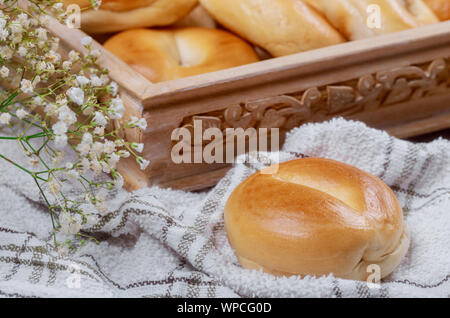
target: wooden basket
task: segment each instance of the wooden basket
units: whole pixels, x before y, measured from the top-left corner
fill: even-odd
[[[145,143],[144,157],[152,162],[145,174],[129,162],[120,167],[125,175],[128,188],[133,189],[151,184],[188,190],[199,189],[214,185],[225,173],[230,166],[222,164],[175,164],[171,159],[172,140],[171,135],[174,129],[189,125],[195,119],[204,121],[204,126],[227,127],[257,127],[280,128],[282,132],[305,123],[322,121],[338,116],[362,121],[373,127],[383,129],[395,136],[402,138],[428,133],[450,127],[450,21],[393,34],[351,42],[207,74],[155,84],[151,83],[103,48],[100,44],[94,42],[94,47],[102,50],[101,64],[109,69],[112,79],[118,83],[127,109],[125,119],[133,115],[144,116],[148,122],[148,129],[141,134],[131,131],[127,132],[127,139]],[[52,21],[48,28],[60,38],[67,48],[85,51],[80,42],[85,35],[82,31],[71,29]]]

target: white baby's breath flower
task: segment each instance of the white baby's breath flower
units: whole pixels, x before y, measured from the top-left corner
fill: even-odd
[[[117,97],[119,87],[117,83],[115,82],[111,82],[109,86],[111,95],[115,97],[116,95]]]
[[[146,130],[147,128],[147,120],[144,118],[142,118],[138,120],[136,124],[136,127],[141,128],[139,129]]]
[[[2,12],[0,19],[0,29],[6,28],[5,27],[7,23],[7,19],[6,21],[5,15],[4,17]]]
[[[52,126],[52,129],[55,135],[61,135],[65,134],[68,130],[68,128],[65,122],[61,121],[58,122]]]
[[[83,134],[83,135],[81,143],[85,144],[90,145],[93,143],[93,137],[91,133],[87,133]]]
[[[0,124],[7,125],[9,124],[12,116],[10,114],[6,113],[0,113]]]
[[[35,107],[36,106],[41,106],[43,103],[43,98],[40,96],[35,96],[32,100],[32,101]]]
[[[94,129],[94,133],[99,136],[103,136],[105,131],[105,128],[100,126],[99,126]]]
[[[123,179],[122,175],[118,174],[114,179],[113,181],[114,185],[114,186],[116,189],[120,189],[123,188],[124,182],[124,177]]]
[[[97,49],[93,50],[92,50],[91,54],[93,57],[97,59],[101,57],[101,51]]]
[[[9,71],[8,67],[4,66],[2,66],[0,70],[0,76],[3,78],[7,78],[9,76],[10,70]]]
[[[98,125],[102,126],[106,126],[107,125],[107,121],[104,115],[100,112],[95,112],[93,120],[93,122],[97,124]]]
[[[21,88],[22,92],[27,94],[28,93],[33,93],[33,86],[31,81],[26,79],[23,79],[21,82]]]
[[[58,109],[58,118],[59,120],[64,122],[69,126],[73,124],[77,121],[77,117],[75,113],[67,106],[63,106]]]
[[[141,153],[143,151],[144,145],[143,143],[131,143],[131,147],[137,151],[139,153]]]
[[[102,3],[102,0],[94,0],[94,6],[93,4],[94,10],[98,10]]]
[[[100,175],[102,171],[102,167],[99,161],[97,160],[92,160],[90,166],[91,169],[95,176],[96,175]]]
[[[58,108],[56,104],[52,103],[47,103],[44,108],[44,112],[50,115],[55,115],[58,110]]]
[[[9,25],[9,27],[12,33],[15,34],[21,34],[24,30],[23,31],[23,27],[20,22],[20,21],[16,19],[17,20],[12,21]]]
[[[19,119],[23,119],[27,117],[28,115],[29,117],[29,112],[28,112],[22,108],[19,108],[16,112],[16,114]]]
[[[68,105],[68,101],[67,98],[66,98],[62,96],[58,96],[56,100],[57,105],[61,107],[63,106],[67,106]]]
[[[84,92],[81,88],[75,87],[73,87],[69,89],[66,94],[73,102],[81,106],[84,102],[84,96],[85,98]]]
[[[111,100],[111,106],[110,108],[112,112],[111,111],[110,118],[113,119],[118,119],[122,118],[125,110],[124,105],[121,99],[119,98],[115,98]]]
[[[22,13],[17,16],[17,20],[23,27],[28,28],[30,25],[30,20],[28,19],[28,15],[24,13]]]
[[[80,173],[84,173],[88,171],[90,167],[90,161],[86,158],[82,158],[78,164],[78,168]]]
[[[103,147],[103,152],[107,154],[111,154],[116,150],[116,146],[114,142],[109,140],[106,140]]]
[[[62,2],[58,2],[54,4],[53,7],[56,11],[58,11],[62,10],[63,6],[63,3]]]
[[[141,157],[140,156],[137,160],[138,164],[140,165],[140,169],[143,170],[144,170],[149,166],[150,162],[151,161],[146,160]]]
[[[18,56],[25,57],[27,53],[27,49],[25,47],[21,46],[17,51],[17,53],[20,55]]]
[[[10,47],[6,46],[2,46],[1,48],[0,46],[0,56],[7,60],[10,60],[13,56],[14,52]]]
[[[108,75],[104,74],[103,73],[100,77],[103,86],[107,85],[110,81],[110,79]]]
[[[111,173],[111,167],[107,162],[103,161],[100,162],[100,163],[102,167],[102,170],[103,172],[108,174]]]
[[[123,158],[127,158],[130,157],[130,153],[128,151],[124,150],[120,150],[119,152],[118,150],[118,155]]]
[[[97,87],[99,87],[103,85],[103,83],[101,79],[97,75],[93,75],[92,77],[91,75],[91,82],[92,86]]]
[[[37,36],[39,40],[43,41],[47,41],[48,37],[47,34],[47,30],[43,28],[38,28],[36,31]]]
[[[43,25],[48,25],[50,22],[50,16],[45,14],[41,14],[39,17],[39,22]]]
[[[68,136],[64,134],[65,135],[57,135],[55,138],[55,145],[58,150],[62,150],[63,148],[67,146]]]
[[[80,58],[80,54],[78,52],[71,50],[73,51],[70,51],[68,55],[71,62],[76,62]]]
[[[95,142],[94,144],[93,142],[91,149],[95,156],[99,157],[104,151],[104,144],[100,142]]]
[[[120,161],[121,157],[114,153],[112,153],[109,155],[108,164],[113,168],[115,168],[117,164]]]
[[[103,51],[93,47],[94,41],[89,35],[81,40],[81,44],[86,47],[87,54],[70,51],[68,55],[60,55],[60,39],[46,29],[52,18],[36,8],[31,8],[45,2],[47,11],[62,21],[67,18],[60,0],[55,1],[29,1],[27,9],[14,5],[17,1],[0,0],[0,77],[17,86],[10,90],[5,89],[5,93],[18,92],[22,101],[21,106],[12,102],[0,110],[0,125],[16,124],[23,131],[29,126],[12,119],[20,118],[35,123],[34,131],[41,127],[44,133],[34,140],[35,144],[43,142],[42,148],[35,155],[31,145],[23,145],[28,163],[38,171],[40,177],[45,178],[46,190],[42,193],[45,197],[49,192],[54,195],[45,198],[49,205],[55,207],[54,211],[59,219],[54,229],[66,235],[78,234],[85,225],[90,226],[98,223],[98,212],[106,212],[106,194],[98,194],[99,189],[109,190],[122,187],[125,179],[115,170],[122,158],[135,157],[142,169],[146,169],[151,162],[135,154],[143,151],[143,144],[132,144],[117,136],[123,133],[117,129],[117,133],[109,133],[105,139],[105,131],[111,120],[123,118],[125,107],[119,96],[119,85],[111,80],[104,69],[96,63]],[[67,183],[84,189],[88,198],[86,203],[71,197],[72,192],[62,187]],[[147,123],[143,119],[135,118],[133,123],[124,124],[120,129],[134,128],[147,129]],[[63,255],[69,251],[64,247],[72,248],[73,242],[71,238],[64,243],[55,243]],[[102,1],[90,0],[96,10]],[[105,175],[100,176],[102,172],[111,173],[109,177]]]
[[[78,83],[80,86],[84,86],[90,83],[90,81],[87,77],[83,76],[77,76],[76,79]]]
[[[47,59],[50,63],[55,64],[59,63],[61,59],[61,56],[53,51],[50,51],[46,56]]]
[[[62,68],[66,70],[70,70],[72,66],[72,62],[70,61],[64,61],[62,64]]]
[[[90,46],[92,43],[92,37],[88,36],[84,37],[81,40],[81,44],[86,47]]]
[[[33,80],[32,83],[33,87],[36,87],[41,81],[41,77],[38,75],[36,75]]]
[[[79,143],[76,148],[78,152],[79,152],[81,156],[87,156],[91,149],[91,146],[89,144],[83,143]]]
[[[6,39],[7,39],[9,35],[9,31],[6,29],[1,29],[0,32],[0,38],[2,41],[6,41]]]
[[[61,226],[60,231],[62,234],[68,236],[77,234],[81,229],[81,217],[78,215],[72,216],[65,212],[64,212],[60,214],[59,218],[59,222]]]

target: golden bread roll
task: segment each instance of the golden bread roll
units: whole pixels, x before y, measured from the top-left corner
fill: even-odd
[[[427,5],[433,10],[440,20],[444,21],[446,20],[450,20],[450,0],[424,0]]]
[[[227,28],[240,35],[244,38],[263,48],[276,57],[323,47],[346,41],[329,23],[302,0],[199,0],[214,18]]]
[[[405,255],[409,246],[409,232],[402,215],[402,210],[392,190],[378,178],[349,165],[326,159],[309,158],[296,160],[280,164],[277,172],[273,174],[256,173],[245,180],[236,188],[227,201],[225,209],[225,225],[229,241],[243,267],[250,269],[259,269],[278,276],[301,275],[312,275],[319,276],[333,273],[336,277],[358,280],[366,280],[368,276],[367,270],[368,266],[374,264],[380,267],[381,278],[390,274],[400,262]]]
[[[123,0],[103,0],[99,10],[94,10],[91,5],[90,0],[63,0],[65,5],[76,4],[82,8],[82,15],[81,19],[82,29],[91,34],[115,32],[132,28],[159,26],[166,26],[174,23],[188,14],[197,4],[198,0]]]
[[[154,83],[164,81],[181,78],[204,73],[216,71],[241,65],[259,61],[258,57],[253,49],[248,43],[228,32],[216,29],[200,28],[180,28],[161,30],[139,29],[125,31],[112,37],[103,46]]]
[[[217,24],[215,20],[211,16],[200,4],[195,9],[191,11],[188,15],[173,25],[173,27],[198,27],[213,28],[217,28]]]
[[[335,27],[349,40],[355,40],[367,38],[378,35],[391,33],[421,26],[421,25],[435,23],[439,22],[436,16],[422,0],[335,0],[331,1],[327,0],[304,0],[309,4],[324,15],[331,23]],[[371,5],[376,5],[380,8],[381,18],[381,23],[380,28],[370,25],[368,21],[373,12],[369,10]]]

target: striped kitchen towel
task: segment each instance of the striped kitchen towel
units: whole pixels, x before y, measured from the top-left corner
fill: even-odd
[[[336,119],[326,123],[305,125],[290,132],[281,154],[262,154],[250,164],[242,163],[236,165],[217,186],[207,193],[191,193],[153,188],[144,189],[131,194],[120,191],[110,201],[110,208],[89,231],[100,241],[98,245],[91,243],[77,252],[62,257],[51,246],[48,212],[30,180],[0,161],[0,296],[7,297],[329,297],[450,297],[450,141],[439,140],[426,144],[415,144],[396,139],[383,132],[369,128],[361,123]],[[393,188],[403,207],[406,221],[411,231],[411,245],[407,255],[398,268],[376,288],[363,282],[339,279],[332,276],[277,278],[261,272],[241,269],[227,241],[223,220],[223,209],[228,196],[241,181],[255,171],[278,159],[283,161],[305,155],[330,158],[351,164],[378,176]],[[0,144],[0,153],[13,151]]]

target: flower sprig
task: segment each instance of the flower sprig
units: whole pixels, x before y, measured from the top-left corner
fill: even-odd
[[[26,8],[20,6],[17,0],[0,0],[0,78],[3,88],[0,92],[0,142],[14,142],[27,159],[28,164],[20,164],[0,153],[0,157],[32,178],[49,210],[53,229],[52,234],[55,245],[63,252],[84,244],[90,237],[85,230],[93,225],[106,209],[105,200],[106,192],[123,187],[123,178],[117,170],[117,164],[124,158],[134,157],[143,170],[150,164],[140,154],[143,150],[143,144],[130,142],[122,138],[123,129],[146,129],[146,120],[134,117],[119,128],[115,128],[113,121],[123,118],[125,107],[119,95],[119,86],[109,78],[108,71],[97,65],[101,52],[92,48],[92,38],[86,37],[81,40],[87,54],[71,51],[66,54],[59,48],[59,39],[53,36],[45,27],[52,15],[62,19],[65,15],[60,1],[30,1]],[[76,240],[70,238],[60,241],[60,235],[74,236]],[[73,191],[78,186],[83,194]]]

